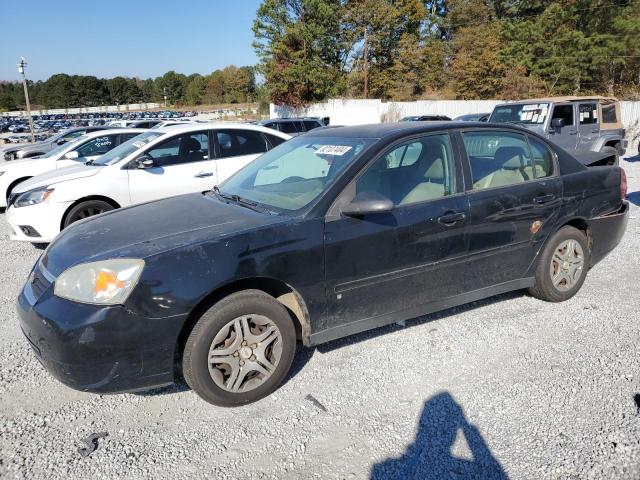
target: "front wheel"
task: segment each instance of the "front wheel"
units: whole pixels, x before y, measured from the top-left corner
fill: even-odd
[[[102,200],[87,200],[89,201],[82,202],[72,208],[65,217],[64,224],[64,228],[66,228],[73,223],[80,220],[115,209],[112,205]]]
[[[259,290],[247,290],[229,296],[220,301],[203,314],[188,337],[183,353],[182,364],[183,375],[188,385],[202,398],[212,404],[225,407],[238,406],[259,400],[276,390],[285,378],[292,364],[296,347],[296,336],[293,321],[285,307],[272,297]]]
[[[590,263],[590,253],[586,236],[582,231],[570,226],[564,226],[550,238],[538,262],[535,277],[535,285],[529,291],[532,295],[545,301],[558,302],[567,300],[576,294],[584,282]]]

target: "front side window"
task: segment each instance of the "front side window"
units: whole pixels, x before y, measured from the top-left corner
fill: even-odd
[[[598,124],[597,103],[587,103],[579,105],[580,119],[580,125],[591,124]]]
[[[555,105],[553,111],[552,119],[560,118],[564,120],[564,124],[566,127],[574,124],[573,104],[568,104],[566,105]]]
[[[294,133],[298,133],[298,130],[294,121],[286,121],[284,122],[279,122],[279,130],[284,133],[290,134]]]
[[[116,136],[114,135],[105,135],[90,140],[75,150],[78,152],[79,157],[84,157],[102,155],[106,153],[114,147]]]
[[[321,126],[318,121],[312,120],[304,120],[303,123],[306,130],[307,131],[314,130],[312,129],[318,128]]]
[[[261,156],[240,170],[220,185],[220,189],[223,193],[233,195],[279,210],[292,211],[301,209],[309,205],[331,186],[340,173],[359,157],[365,148],[375,140],[334,137],[312,137],[302,136],[291,139]]]
[[[216,134],[220,150],[219,157],[222,158],[247,155],[258,154],[266,152],[269,149],[265,138],[261,132],[248,130],[218,130]]]
[[[87,132],[83,130],[79,130],[79,131],[70,132],[70,133],[64,135],[62,138],[65,142],[75,139],[85,134]]]
[[[145,153],[154,160],[154,166],[158,166],[162,167],[180,164],[191,163],[208,159],[208,136],[206,132],[196,132],[178,136],[170,139],[155,146]]]
[[[463,132],[463,138],[472,173],[473,186],[475,190],[507,186],[525,182],[535,178],[531,156],[527,142],[523,135],[515,133],[490,131],[491,132]]]
[[[389,198],[396,206],[422,202],[437,199],[454,193],[454,162],[449,134],[438,134],[416,139],[396,147],[382,156],[366,169],[356,182],[356,194],[367,192],[374,192]]]

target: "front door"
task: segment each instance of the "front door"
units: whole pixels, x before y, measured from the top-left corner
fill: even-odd
[[[574,113],[575,105],[570,102],[565,104],[554,104],[548,130],[548,137],[550,141],[564,149],[568,150],[572,150],[576,149],[578,138],[578,130]],[[565,125],[561,127],[552,127],[553,119],[562,119]]]
[[[543,241],[554,228],[555,220],[562,198],[562,183],[556,171],[554,158],[548,147],[541,141],[531,136],[508,131],[491,130],[462,132],[462,136],[469,163],[472,187],[469,193],[470,215],[468,229],[468,254],[465,273],[465,290],[472,291],[522,279],[525,275]]]
[[[577,150],[590,150],[597,141],[599,137],[600,128],[600,124],[598,116],[597,102],[584,102],[578,104],[579,113],[578,142]]]
[[[216,183],[215,160],[211,159],[208,134],[206,130],[178,135],[151,147],[144,154],[152,158],[154,162],[152,167],[144,169],[139,169],[132,165],[128,170],[130,198],[132,203],[139,203],[182,194],[210,190]]]
[[[468,215],[468,204],[463,189],[459,166],[453,154],[451,141],[448,134],[435,134],[416,138],[392,147],[368,165],[362,174],[348,186],[342,196],[353,197],[364,192],[370,192],[384,196],[393,202],[394,207],[391,212],[370,214],[355,218],[342,215],[327,219],[325,227],[325,264],[328,304],[328,315],[320,330],[356,324],[355,331],[388,323],[390,316],[397,312],[412,313],[431,302],[462,293],[462,273],[465,267],[458,260],[465,250],[465,228]]]

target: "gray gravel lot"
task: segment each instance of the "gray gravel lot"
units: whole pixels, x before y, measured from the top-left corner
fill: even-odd
[[[267,399],[236,410],[210,407],[182,385],[144,394],[98,395],[75,392],[52,379],[37,362],[18,327],[14,304],[23,280],[41,251],[30,245],[9,242],[4,217],[0,218],[0,478],[190,478],[370,478],[381,479],[474,478],[570,478],[621,479],[640,478],[640,414],[633,397],[640,393],[639,323],[640,294],[640,207],[633,205],[628,230],[619,248],[591,271],[580,294],[564,304],[547,304],[516,292],[408,322],[405,327],[395,325],[298,353],[293,374],[283,387]],[[623,162],[633,202],[640,205],[640,163]],[[89,458],[78,454],[78,439],[101,430],[109,433]],[[308,398],[311,394],[326,410]]]

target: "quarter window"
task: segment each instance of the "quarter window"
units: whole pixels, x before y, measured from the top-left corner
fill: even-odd
[[[580,125],[591,124],[598,124],[597,105],[594,103],[590,103],[586,104],[579,104],[580,120]]]
[[[451,194],[455,191],[453,168],[454,164],[450,140],[447,134],[429,136],[414,140],[397,146],[374,162],[356,181],[356,194],[364,192],[375,192],[383,195],[388,198],[396,205],[406,205],[440,198]]]
[[[463,133],[464,143],[471,167],[473,182],[473,188],[477,190],[511,185],[525,182],[535,178],[534,170],[528,145],[523,135],[507,132],[469,132]]]
[[[531,149],[533,161],[535,178],[547,177],[552,175],[554,170],[553,163],[553,156],[549,148],[540,141],[532,137],[529,137],[529,142]]]
[[[197,132],[178,136],[161,143],[145,153],[152,157],[156,166],[167,166],[202,161],[208,159],[208,137],[206,132]]]
[[[220,149],[220,158],[258,154],[264,153],[269,149],[265,138],[261,132],[248,130],[221,130],[216,132],[217,137]]]

